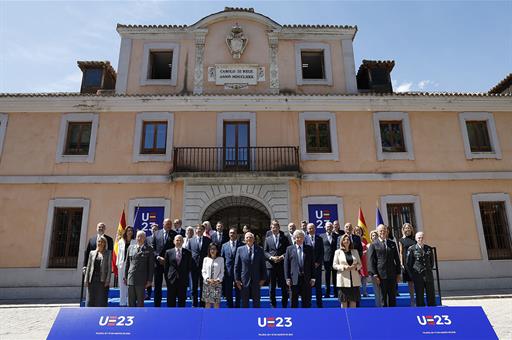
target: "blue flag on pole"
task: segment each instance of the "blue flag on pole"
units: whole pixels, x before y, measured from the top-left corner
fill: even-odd
[[[382,216],[378,207],[376,209],[376,227],[381,224],[385,224],[384,223]]]

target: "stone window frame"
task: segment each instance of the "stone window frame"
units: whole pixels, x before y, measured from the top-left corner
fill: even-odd
[[[336,119],[336,115],[331,112],[299,112],[299,128],[300,150],[300,154],[301,160],[326,160],[339,161],[339,148],[338,144],[339,134],[337,130]],[[331,142],[331,152],[327,153],[307,153],[306,129],[305,126],[306,121],[320,121],[329,121],[329,125]]]
[[[47,221],[45,229],[44,238],[42,258],[40,269],[48,271],[75,271],[81,273],[84,253],[88,239],[87,238],[87,233],[89,220],[90,200],[85,198],[54,198],[49,201],[47,216]],[[79,248],[77,264],[77,268],[48,268],[49,262],[53,228],[55,208],[83,208],[81,227]]]
[[[463,139],[465,155],[467,160],[478,159],[502,159],[502,155],[498,137],[494,117],[492,113],[488,112],[459,112],[459,119],[460,127]],[[486,121],[486,123],[493,152],[472,152],[471,149],[467,128],[466,121]]]
[[[480,212],[480,208],[479,203],[482,202],[495,201],[499,201],[504,202],[507,217],[508,221],[509,232],[512,238],[512,206],[509,194],[505,193],[477,193],[472,195],[472,199],[473,207],[479,240],[482,259],[484,261],[490,262],[491,261],[508,261],[512,262],[512,260],[508,259],[502,259],[490,260],[488,256],[487,248],[484,235],[484,231],[482,219]]]
[[[308,215],[308,204],[333,204],[337,205],[338,213],[338,220],[341,226],[343,226],[345,222],[344,211],[344,204],[343,197],[332,195],[322,196],[317,196],[313,195],[307,196],[302,198],[302,220],[306,220],[309,224]],[[300,229],[300,223],[296,226]]]
[[[413,226],[416,232],[420,231],[424,231],[423,227],[423,223],[420,198],[418,195],[385,195],[380,197],[380,210],[383,220],[386,225],[389,225],[387,209],[387,204],[413,204],[416,222],[416,226]]]
[[[165,85],[176,86],[177,82],[179,59],[180,47],[178,43],[145,43],[143,48],[142,63],[141,67],[140,84],[141,86],[152,85]],[[171,51],[173,52],[171,68],[171,79],[148,79],[148,73],[150,65],[150,51]]]
[[[136,116],[134,139],[132,157],[134,162],[164,162],[171,161],[172,157],[173,141],[174,119],[174,114],[171,112],[139,112]],[[143,133],[142,129],[143,127],[143,123],[149,121],[167,121],[166,154],[141,154],[141,145]]]
[[[0,113],[0,161],[2,154],[4,141],[5,139],[7,126],[8,124],[8,114],[6,113]]]
[[[92,163],[94,162],[99,120],[99,113],[68,113],[62,115],[59,131],[56,158],[56,163],[68,163],[79,162]],[[89,153],[86,155],[66,155],[64,154],[66,147],[68,132],[68,127],[70,122],[92,122],[89,146]]]
[[[382,111],[382,112],[373,112],[373,124],[375,137],[377,156],[377,160],[381,161],[384,160],[414,160],[414,152],[412,135],[408,112],[394,112]],[[401,121],[404,141],[405,152],[384,152],[382,146],[382,140],[380,128],[380,121]]]
[[[296,77],[297,85],[327,85],[332,86],[333,82],[331,49],[329,44],[325,43],[309,42],[304,42],[300,43],[295,43]],[[301,52],[304,50],[311,50],[315,51],[322,50],[324,55],[324,67],[325,79],[302,79],[302,65]]]

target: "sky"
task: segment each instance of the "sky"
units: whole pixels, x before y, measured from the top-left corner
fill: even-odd
[[[363,59],[395,61],[392,79],[395,92],[419,91],[440,92],[486,92],[512,72],[512,0],[492,1],[430,1],[426,0],[392,1],[220,1],[216,0],[204,1],[12,1],[0,0],[0,93],[37,92],[79,92],[82,75],[75,62],[79,60],[109,60],[117,70],[120,41],[115,24],[184,24],[191,25],[205,16],[223,10],[225,6],[236,7],[249,7],[281,24],[321,24],[358,25],[358,30],[354,42],[356,71]]]

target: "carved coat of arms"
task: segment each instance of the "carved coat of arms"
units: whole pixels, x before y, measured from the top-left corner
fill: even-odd
[[[226,40],[229,50],[231,54],[234,59],[240,59],[240,58],[246,47],[248,40],[244,34],[242,28],[237,22],[232,28],[230,32],[227,36]]]

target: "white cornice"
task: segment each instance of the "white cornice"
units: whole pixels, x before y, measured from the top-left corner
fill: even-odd
[[[389,181],[454,181],[483,180],[512,180],[512,171],[503,171],[501,172],[430,172],[426,173],[422,172],[408,173],[311,173],[302,175],[302,181],[358,182]],[[138,183],[142,184],[151,183],[167,183],[171,182],[171,177],[167,175],[86,175],[60,175],[18,176],[0,175],[0,184],[117,184]],[[271,182],[283,180],[283,177],[268,177],[256,178],[250,173],[246,177],[240,176],[228,178],[215,178],[197,177],[183,179],[188,183],[211,183],[212,181],[226,183],[233,183],[241,180],[258,181],[269,181]]]
[[[158,111],[193,111],[198,112],[213,111],[217,112],[232,111],[295,111],[299,112],[308,111],[327,111],[331,112],[354,111],[402,111],[406,112],[417,111],[425,111],[440,112],[444,111],[461,112],[479,111],[492,112],[512,112],[512,97],[441,96],[376,96],[370,95],[360,96],[356,95],[308,96],[267,96],[263,95],[249,96],[147,96],[132,96],[99,97],[91,96],[38,96],[0,97],[0,112],[12,113],[17,112],[135,112]]]

